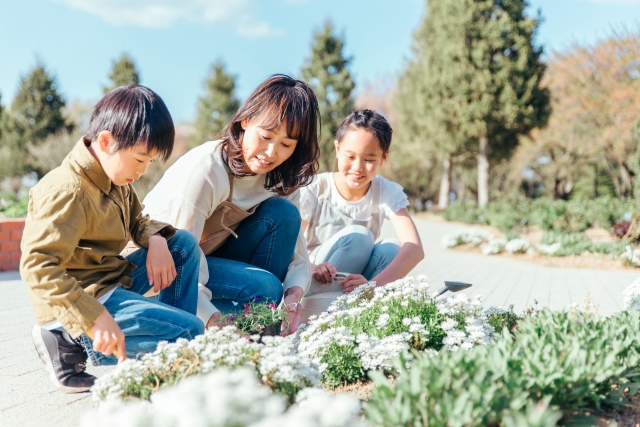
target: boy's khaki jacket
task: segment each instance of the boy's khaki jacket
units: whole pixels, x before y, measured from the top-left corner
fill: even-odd
[[[128,275],[137,267],[119,254],[128,241],[133,240],[139,247],[148,248],[149,237],[159,232],[166,238],[171,238],[175,233],[175,229],[167,224],[149,219],[141,214],[143,207],[131,185],[117,186],[112,183],[100,165],[87,148],[89,142],[85,137],[79,141],[60,166],[49,173],[30,191],[27,220],[21,244],[20,274],[27,286],[38,324],[42,325],[57,319],[74,338],[86,331],[105,308],[95,300],[117,286],[130,287],[133,281]]]

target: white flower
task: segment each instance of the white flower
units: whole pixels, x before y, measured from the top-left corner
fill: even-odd
[[[639,277],[623,291],[623,301],[625,310],[640,310],[640,277]]]
[[[550,245],[542,244],[538,245],[537,248],[538,252],[539,252],[546,255],[553,255],[557,253],[561,248],[561,243],[557,242]]]
[[[389,315],[385,313],[386,314],[382,314],[378,319],[376,323],[376,327],[379,328],[383,328],[388,322],[390,318],[390,316]]]
[[[633,249],[628,245],[627,245],[624,252],[620,255],[620,259],[624,260],[626,264],[636,267],[640,264],[640,248]]]
[[[411,319],[407,318],[403,318],[402,323],[403,325],[407,326],[411,325],[412,321]]]
[[[519,253],[526,253],[529,248],[530,248],[530,244],[528,240],[519,238],[517,239],[513,239],[506,243],[504,249],[510,253],[518,254]]]
[[[488,242],[481,245],[481,250],[483,254],[488,255],[498,254],[502,252],[504,248],[507,243],[506,239],[500,238],[492,238]]]

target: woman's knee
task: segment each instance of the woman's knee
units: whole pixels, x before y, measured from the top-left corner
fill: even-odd
[[[301,216],[297,207],[287,199],[279,197],[273,197],[261,202],[259,215],[262,217],[269,218],[275,223],[281,226],[288,226],[299,229],[301,222]]]
[[[271,274],[265,275],[260,279],[260,286],[256,290],[257,295],[254,297],[257,298],[258,302],[263,302],[268,301],[277,304],[282,300],[284,292],[282,283],[275,275]]]

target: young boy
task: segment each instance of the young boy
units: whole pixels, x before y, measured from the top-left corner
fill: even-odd
[[[80,140],[60,166],[45,176],[30,192],[29,213],[22,240],[21,277],[27,285],[38,325],[34,326],[32,336],[36,348],[54,385],[64,393],[87,392],[96,378],[84,371],[88,356],[94,365],[113,364],[141,353],[154,351],[159,341],[193,337],[204,332],[203,324],[196,316],[199,257],[198,243],[192,235],[141,214],[143,208],[131,184],[145,173],[150,163],[160,157],[165,161],[172,152],[175,132],[171,117],[162,99],[154,92],[142,85],[116,88],[100,100],[91,118],[87,135]],[[130,239],[141,248],[125,258],[119,254]],[[142,297],[152,286],[159,294],[158,301]]]

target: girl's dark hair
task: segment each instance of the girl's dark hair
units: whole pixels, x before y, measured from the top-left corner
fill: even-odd
[[[289,195],[299,188],[310,184],[318,168],[319,147],[318,142],[318,134],[320,127],[320,116],[317,98],[309,85],[301,80],[283,74],[275,74],[266,79],[242,104],[225,129],[222,139],[223,158],[232,174],[237,177],[245,176],[242,143],[244,132],[241,123],[244,119],[249,122],[260,120],[259,126],[269,130],[277,129],[286,120],[287,136],[298,141],[294,152],[285,162],[266,174],[265,188],[279,195]]]
[[[91,141],[95,140],[101,131],[110,131],[115,139],[115,147],[116,151],[127,149],[139,144],[144,144],[149,152],[155,152],[160,154],[162,160],[166,161],[170,156],[173,149],[175,133],[174,125],[170,114],[165,104],[158,94],[146,87],[137,85],[115,88],[104,96],[96,106],[90,120],[87,136]]]
[[[336,134],[336,140],[340,143],[349,130],[363,129],[372,133],[377,139],[383,152],[383,156],[387,155],[389,151],[392,138],[392,128],[383,116],[371,110],[366,109],[356,111],[352,113],[343,120]]]

